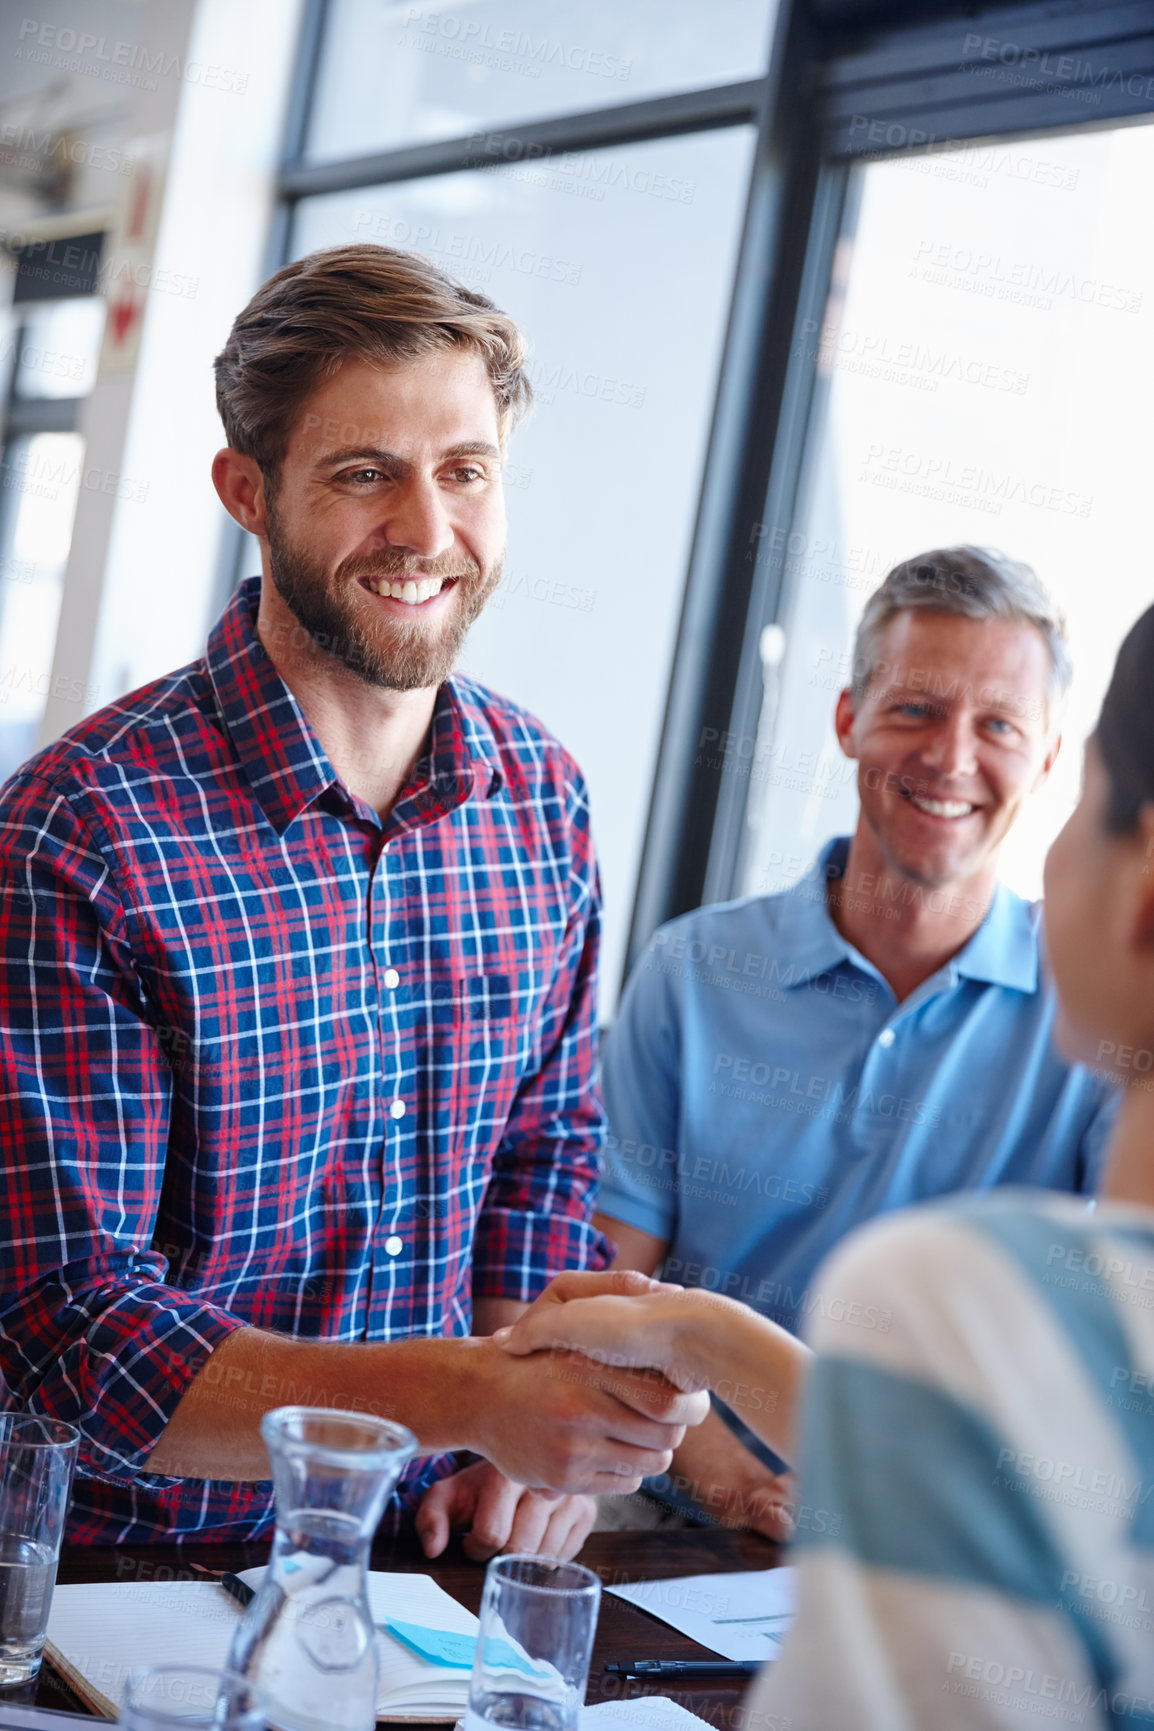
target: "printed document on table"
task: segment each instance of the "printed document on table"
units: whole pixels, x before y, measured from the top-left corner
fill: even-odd
[[[638,1696],[581,1708],[579,1714],[579,1731],[701,1731],[709,1722],[690,1712],[670,1698],[661,1696]]]
[[[691,1576],[633,1583],[605,1589],[669,1624],[718,1655],[731,1660],[769,1660],[778,1656],[781,1641],[792,1622],[796,1592],[796,1570],[791,1566],[767,1570]],[[651,1655],[631,1652],[620,1656],[624,1659],[640,1659]]]

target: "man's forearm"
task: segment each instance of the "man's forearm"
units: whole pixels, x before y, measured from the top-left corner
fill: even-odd
[[[237,1330],[212,1354],[186,1392],[148,1461],[148,1471],[164,1475],[249,1481],[269,1478],[269,1459],[259,1430],[261,1416],[279,1405],[298,1404],[356,1409],[400,1422],[416,1433],[423,1453],[476,1447],[471,1421],[484,1373],[478,1354],[484,1343],[472,1340],[421,1339],[374,1345],[329,1344],[292,1339],[251,1328]]]
[[[375,1414],[407,1425],[426,1454],[467,1449],[482,1455],[519,1484],[565,1492],[630,1489],[644,1476],[665,1471],[688,1423],[699,1423],[701,1396],[681,1395],[661,1378],[546,1352],[517,1359],[489,1338],[417,1339],[374,1345],[315,1344],[242,1327],[216,1350],[184,1395],[148,1461],[148,1471],[168,1476],[250,1481],[269,1477],[268,1458],[258,1429],[264,1413],[280,1405],[335,1406]]]

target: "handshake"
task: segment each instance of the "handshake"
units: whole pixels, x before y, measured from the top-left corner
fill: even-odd
[[[767,1381],[775,1397],[743,1417],[773,1449],[789,1458],[797,1390],[809,1354],[795,1338],[739,1303],[699,1289],[685,1289],[628,1270],[597,1274],[564,1273],[513,1323],[483,1342],[493,1378],[482,1453],[518,1482],[558,1492],[624,1493],[636,1489],[643,1477],[666,1473],[688,1427],[699,1425],[709,1413],[709,1388]]]

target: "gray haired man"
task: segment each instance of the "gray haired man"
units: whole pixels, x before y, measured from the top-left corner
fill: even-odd
[[[1058,751],[1060,711],[1071,670],[1060,616],[1030,568],[971,546],[926,552],[894,568],[867,604],[856,641],[851,685],[837,698],[836,729],[843,752],[856,762],[860,812],[854,835],[831,842],[809,875],[786,893],[700,909],[660,930],[633,974],[603,1060],[611,1136],[597,1224],[618,1244],[617,1264],[734,1295],[795,1330],[815,1305],[837,1306],[838,1295],[807,1291],[814,1267],[848,1230],[876,1214],[954,1191],[1010,1184],[1091,1191],[1113,1104],[1103,1082],[1059,1058],[1051,1039],[1054,1004],[1039,947],[1039,911],[997,881],[999,852],[1024,803],[1045,782]],[[678,1450],[672,1481],[719,1517],[777,1534],[788,1527],[780,1481],[714,1413]],[[733,1409],[770,1397],[765,1391],[733,1389],[726,1398]],[[864,1328],[886,1329],[881,1313],[850,1317]],[[801,1509],[797,1521],[834,1520],[834,1513]]]

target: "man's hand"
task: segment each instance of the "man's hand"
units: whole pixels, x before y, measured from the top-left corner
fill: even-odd
[[[596,1363],[578,1354],[545,1351],[515,1358],[493,1340],[473,1340],[473,1385],[469,1445],[517,1483],[561,1492],[622,1493],[636,1489],[642,1478],[666,1471],[688,1425],[699,1424],[709,1410],[706,1393],[683,1394],[659,1375]]]
[[[780,1543],[789,1543],[794,1531],[793,1507],[796,1491],[796,1478],[791,1471],[775,1476],[768,1467],[750,1457],[751,1465],[744,1474],[723,1481],[714,1473],[686,1487],[705,1513],[725,1528],[749,1530]]]
[[[501,1552],[542,1553],[566,1560],[576,1555],[594,1524],[598,1507],[591,1497],[535,1491],[505,1477],[490,1463],[482,1460],[432,1485],[423,1498],[414,1522],[426,1555],[432,1559],[443,1552],[453,1531],[464,1531],[463,1550],[471,1560],[482,1562]]]
[[[794,1475],[787,1473],[777,1475],[732,1432],[719,1413],[713,1410],[701,1426],[689,1433],[675,1454],[671,1477],[677,1489],[689,1495],[709,1518],[725,1527],[750,1529],[774,1540],[788,1542],[793,1532],[792,1504],[795,1491]]]
[[[785,1543],[792,1538],[795,1526],[793,1508],[796,1491],[796,1478],[791,1471],[775,1477],[766,1471],[760,1483],[751,1486],[737,1497],[723,1520],[724,1525],[750,1529],[770,1539]]]

